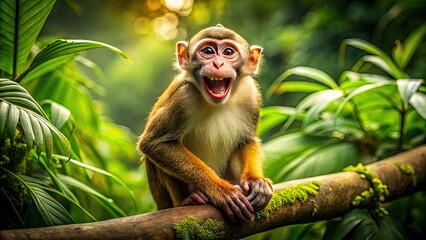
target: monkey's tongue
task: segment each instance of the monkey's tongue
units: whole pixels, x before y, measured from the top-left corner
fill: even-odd
[[[209,81],[208,86],[212,93],[217,94],[224,94],[226,92],[228,85],[225,80],[221,80],[223,81]]]
[[[231,81],[229,78],[225,78],[220,80],[215,80],[205,77],[207,78],[204,78],[206,86],[207,87],[209,91],[208,92],[214,97],[222,97],[226,96],[229,88],[230,82]]]

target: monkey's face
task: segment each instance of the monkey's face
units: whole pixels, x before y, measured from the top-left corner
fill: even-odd
[[[234,84],[237,79],[237,72],[243,62],[240,53],[240,49],[237,43],[231,40],[204,39],[194,47],[193,60],[193,66],[192,70],[195,78],[195,84],[205,99],[209,102],[215,104],[222,104],[226,102],[232,93],[232,91]]]

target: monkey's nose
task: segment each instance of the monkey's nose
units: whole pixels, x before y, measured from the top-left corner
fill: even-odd
[[[214,59],[213,64],[216,69],[220,69],[220,66],[221,68],[224,64],[224,62],[220,60],[215,60]]]

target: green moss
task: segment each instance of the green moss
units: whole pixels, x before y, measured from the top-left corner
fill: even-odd
[[[287,205],[292,204],[297,201],[304,202],[308,201],[309,196],[315,196],[317,195],[321,185],[321,182],[317,181],[312,182],[307,184],[299,184],[274,193],[269,203],[263,210],[256,212],[256,219],[259,219],[268,217],[270,213],[283,206],[283,205]],[[317,210],[315,207],[313,214],[316,214]]]
[[[186,218],[175,224],[174,224],[173,228],[175,232],[177,239],[182,239],[186,240],[195,239],[221,239],[225,238],[224,223],[220,221],[213,219],[206,219],[203,223],[199,220],[191,216],[187,216]]]
[[[363,191],[360,195],[356,196],[352,202],[352,205],[357,207],[364,202],[370,202],[368,209],[374,216],[379,217],[383,217],[389,213],[384,207],[382,202],[385,200],[385,196],[390,195],[388,190],[387,185],[383,184],[381,180],[375,177],[374,176],[372,171],[360,163],[356,166],[349,166],[343,170],[346,171],[351,171],[356,172],[360,174],[360,178],[368,180],[372,186],[367,190]]]
[[[399,163],[395,163],[395,164],[400,170],[400,171],[406,175],[410,175],[409,176],[414,174],[414,170],[410,164],[408,164],[404,165]]]
[[[13,139],[0,137],[0,192],[3,194],[0,194],[0,216],[7,216],[4,218],[0,218],[0,228],[10,228],[25,227],[21,216],[25,216],[25,211],[28,204],[27,199],[28,194],[27,189],[22,183],[18,181],[7,172],[9,171],[15,174],[25,174],[27,171],[27,165],[29,157],[26,155],[28,150],[23,135],[17,130]]]
[[[416,176],[413,176],[414,175],[414,171],[413,167],[409,164],[404,165],[399,163],[395,163],[395,165],[399,168],[402,173],[408,176],[412,176],[412,186],[415,187],[417,186],[417,180]]]

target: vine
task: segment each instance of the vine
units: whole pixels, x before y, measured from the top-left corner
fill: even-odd
[[[388,211],[385,208],[382,202],[384,202],[386,196],[389,195],[389,191],[387,185],[383,184],[379,178],[374,177],[373,172],[362,164],[359,162],[357,166],[349,166],[344,169],[344,171],[350,171],[354,172],[359,173],[361,179],[365,179],[370,182],[371,187],[367,190],[363,191],[360,195],[356,196],[352,202],[352,205],[356,207],[360,205],[365,202],[370,202],[370,204],[367,208],[373,216],[382,218],[386,215],[388,215]]]

